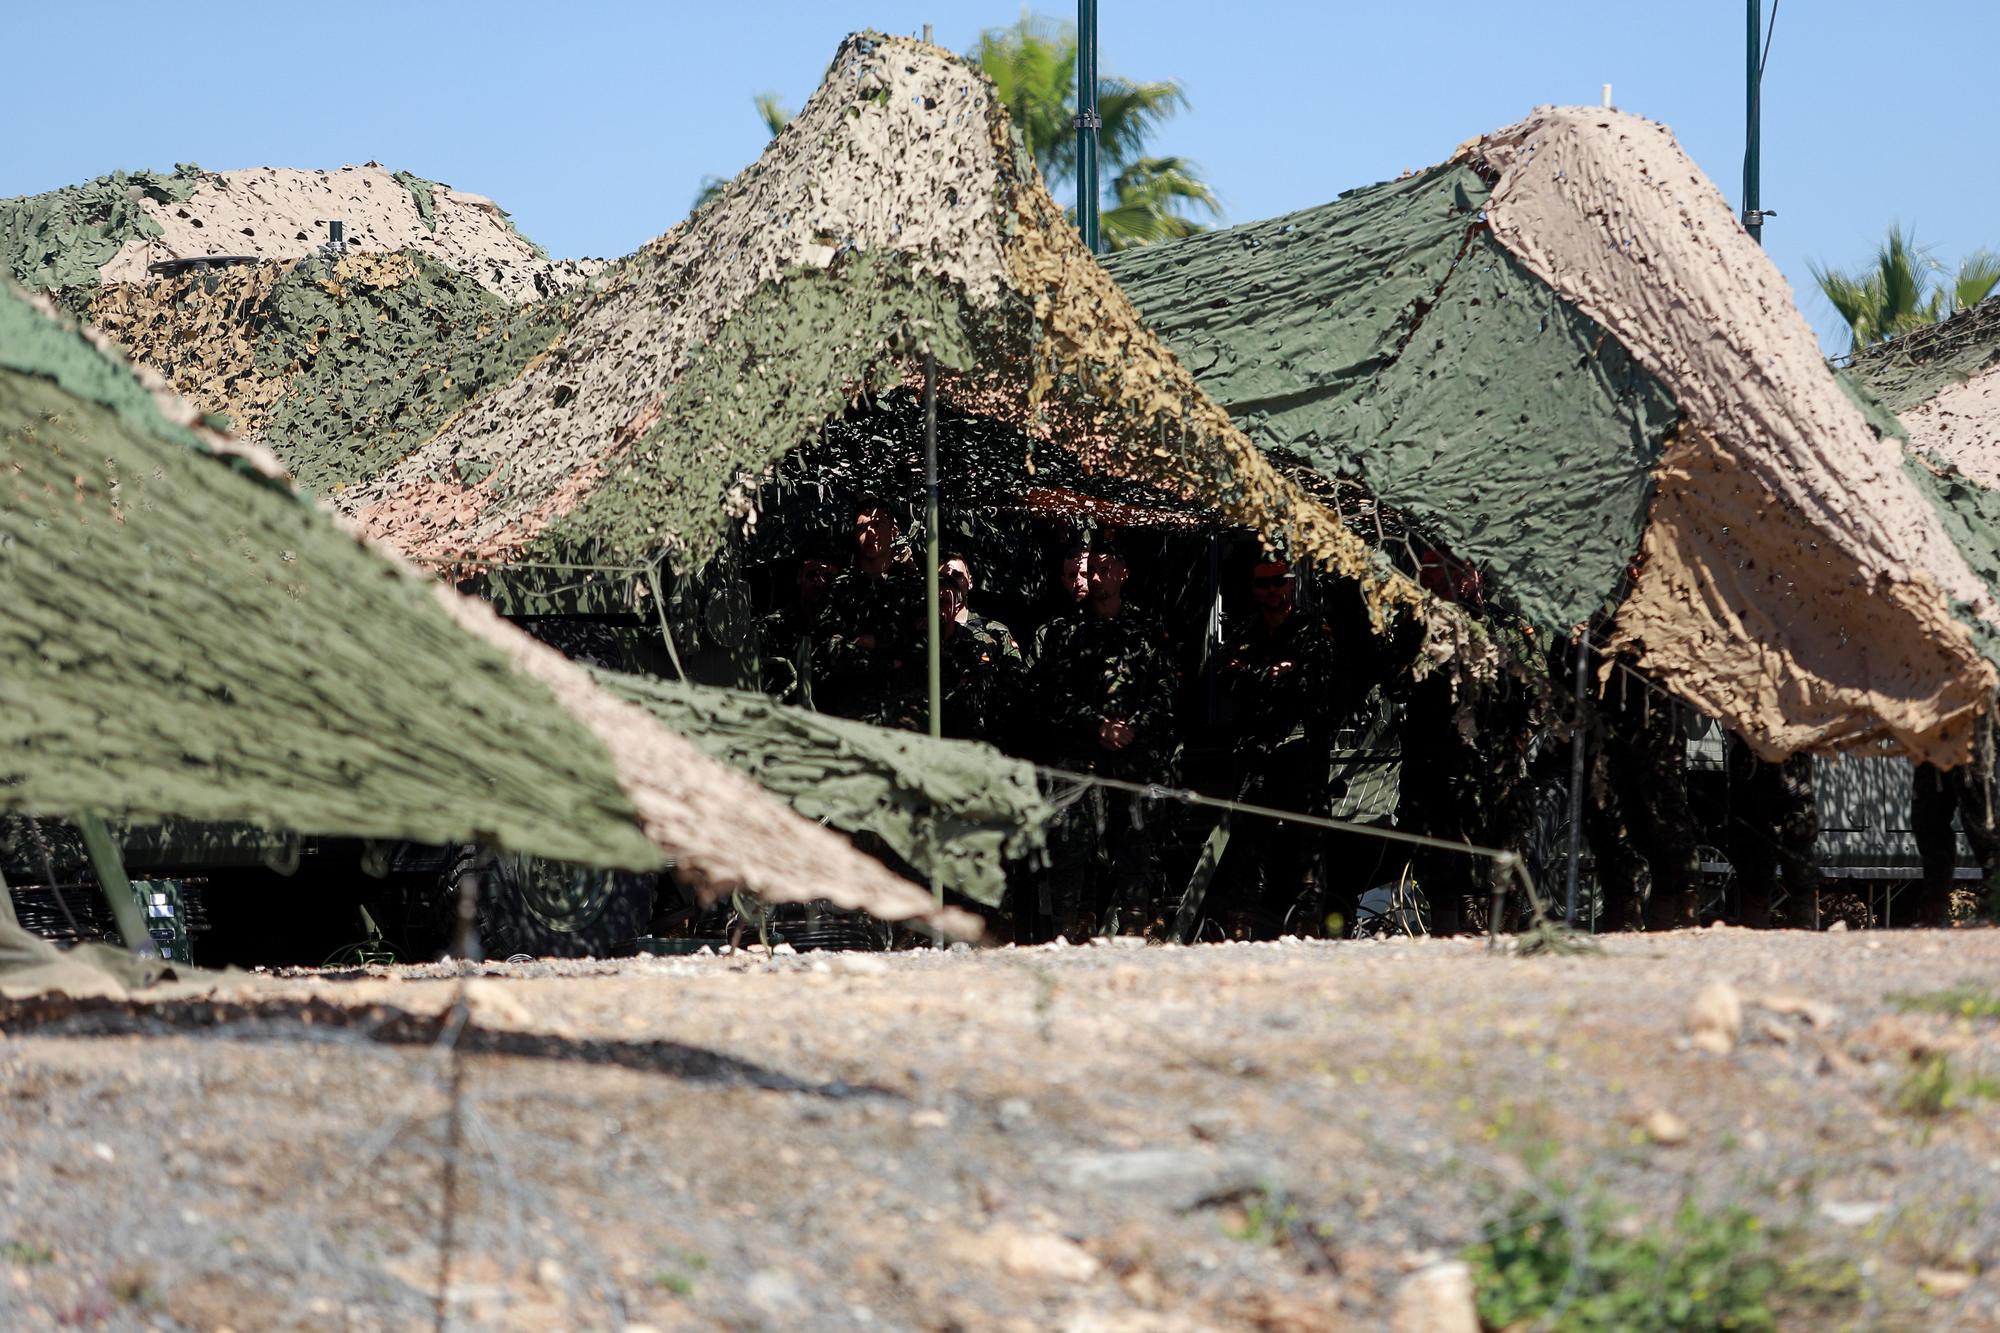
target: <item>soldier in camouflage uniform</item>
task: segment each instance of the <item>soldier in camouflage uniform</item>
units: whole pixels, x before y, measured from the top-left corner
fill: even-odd
[[[900,536],[900,527],[885,503],[866,497],[855,506],[854,567],[833,582],[818,618],[813,653],[818,672],[816,704],[821,710],[881,725],[893,725],[902,707],[909,663],[922,658],[923,583]]]
[[[1800,754],[1776,763],[1760,759],[1740,737],[1731,734],[1728,753],[1730,804],[1727,851],[1736,877],[1743,925],[1768,926],[1781,919],[1787,925],[1817,928],[1819,877],[1815,851],[1818,826],[1811,755]],[[1781,885],[1787,897],[1779,916],[1777,893]]]
[[[1951,822],[1956,813],[1983,875],[1989,912],[1995,887],[2000,885],[2000,836],[1996,836],[1994,726],[1991,714],[1982,714],[1975,726],[1973,749],[1969,762],[1948,770],[1926,764],[1917,764],[1912,775],[1911,822],[1923,868],[1915,909],[1916,924],[1937,927],[1948,926],[1957,859],[1957,838]]]
[[[1252,594],[1258,608],[1225,629],[1219,684],[1235,707],[1233,756],[1239,800],[1326,817],[1335,794],[1330,779],[1332,732],[1350,708],[1331,628],[1318,616],[1301,612],[1296,605],[1296,577],[1287,561],[1267,560],[1252,567]],[[1250,828],[1248,841],[1238,843],[1220,887],[1237,911],[1262,920],[1261,934],[1276,934],[1290,918],[1303,933],[1315,933],[1324,915],[1320,853],[1324,840],[1319,829],[1281,821]],[[1353,920],[1353,905],[1345,905],[1343,920]]]
[[[959,618],[966,608],[970,581],[948,563],[939,570],[939,621],[941,732],[947,738],[992,742],[1000,725],[1005,701],[1005,646],[983,623]],[[897,675],[897,700],[887,725],[915,731],[928,731],[929,695],[926,646],[920,644]]]
[[[1153,615],[1124,601],[1123,590],[1130,572],[1121,553],[1102,547],[1090,554],[1084,605],[1042,627],[1031,681],[1034,698],[1047,714],[1041,757],[1057,767],[1133,781],[1172,781],[1177,750],[1173,715],[1176,678],[1162,624]],[[1059,932],[1080,939],[1094,932],[1099,922],[1128,926],[1154,919],[1157,884],[1154,849],[1145,828],[1143,800],[1127,793],[1091,788],[1051,829],[1050,907]]]
[[[760,679],[763,692],[780,702],[814,708],[814,646],[818,619],[842,565],[830,544],[822,542],[810,543],[801,558],[795,576],[796,602],[767,614],[760,623]]]
[[[1687,737],[1677,706],[1638,677],[1630,661],[1620,661],[1599,697],[1587,703],[1586,743],[1592,747],[1584,822],[1595,862],[1602,903],[1601,927],[1665,930],[1696,924],[1699,896],[1697,831],[1687,788]],[[1599,678],[1595,654],[1588,661],[1587,683]],[[1562,706],[1573,711],[1573,698]]]

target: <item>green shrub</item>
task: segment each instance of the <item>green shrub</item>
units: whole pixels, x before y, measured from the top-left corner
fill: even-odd
[[[1764,1224],[1756,1215],[1738,1207],[1705,1212],[1690,1201],[1683,1204],[1667,1227],[1649,1226],[1598,1198],[1555,1198],[1537,1193],[1520,1195],[1485,1240],[1471,1247],[1464,1256],[1473,1270],[1479,1314],[1488,1328],[1538,1327],[1555,1330],[1645,1333],[1649,1330],[1715,1329],[1762,1330],[1777,1327],[1771,1299],[1787,1279]]]

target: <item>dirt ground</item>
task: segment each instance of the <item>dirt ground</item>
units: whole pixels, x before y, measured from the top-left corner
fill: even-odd
[[[446,966],[259,979],[253,988],[155,1003],[0,1000],[0,1327],[418,1328],[444,1318],[462,1328],[1297,1329],[1386,1326],[1410,1279],[1480,1240],[1516,1198],[1601,1199],[1654,1227],[1683,1203],[1749,1210],[1782,1249],[1840,1277],[1779,1313],[1792,1326],[2000,1328],[2000,1023],[1975,998],[2000,999],[2000,931],[1779,933],[1719,929],[1606,939],[1598,954],[1515,957],[1463,940],[1146,947],[1130,944],[879,955],[766,955],[487,965],[464,988]]]

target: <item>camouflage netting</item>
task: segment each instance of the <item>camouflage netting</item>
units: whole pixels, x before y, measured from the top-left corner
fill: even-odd
[[[131,240],[158,238],[163,230],[144,203],[174,207],[186,202],[204,176],[198,168],[184,165],[168,176],[150,172],[118,173],[35,196],[0,200],[0,277],[10,277],[32,289],[47,290],[97,284],[99,271]]]
[[[1899,437],[1907,446],[1906,473],[1935,510],[1962,555],[1996,598],[2000,600],[2000,298],[1992,298],[1937,324],[1867,348],[1856,354],[1843,375],[1858,387],[1865,406],[1883,409],[1875,421],[1878,435]],[[2000,639],[1975,618],[1971,622],[1989,659],[2000,662]]]
[[[752,521],[757,487],[769,468],[866,386],[896,386],[925,351],[945,370],[940,397],[947,406],[1016,424],[1031,438],[1074,451],[1089,471],[1141,481],[1170,496],[1197,499],[1219,515],[1364,582],[1377,608],[1424,600],[1323,507],[1273,468],[1143,324],[1049,197],[982,72],[947,51],[906,39],[861,34],[845,41],[822,87],[758,162],[688,221],[607,272],[564,333],[511,383],[477,400],[401,463],[339,497],[366,529],[426,564],[537,562],[575,555],[633,562],[669,550],[685,565],[699,565],[733,527]]]
[[[1874,393],[1899,418],[1913,448],[1936,464],[1947,465],[1986,488],[2000,488],[2000,296],[1960,312],[1944,322],[1865,349],[1853,357],[1848,373]]]
[[[1487,570],[1533,621],[1564,629],[1615,605],[1611,636],[1668,688],[1739,730],[1767,756],[1891,742],[1913,756],[1953,761],[1967,752],[1971,719],[1992,687],[1995,672],[1976,646],[2000,626],[2000,606],[1902,464],[1900,445],[1881,440],[1824,366],[1780,276],[1664,128],[1614,111],[1543,108],[1521,124],[1466,144],[1449,164],[1297,215],[1118,256],[1109,265],[1145,314],[1260,445],[1361,480]]]
[[[126,819],[241,819],[303,832],[451,842],[474,839],[581,863],[644,868],[672,856],[689,884],[713,894],[744,887],[776,902],[818,898],[976,933],[972,922],[933,913],[929,896],[768,798],[633,707],[599,690],[560,656],[340,531],[241,448],[197,426],[169,395],[151,393],[119,362],[0,286],[0,604],[0,805],[35,813],[95,812]]]
[[[546,349],[574,311],[568,300],[511,306],[464,274],[415,251],[267,263],[65,292],[63,302],[203,411],[225,415],[235,433],[270,444],[303,487],[329,493],[388,466],[438,430],[467,401],[514,377],[531,357]]]
[[[922,875],[987,906],[997,906],[1006,885],[1004,862],[1040,852],[1051,811],[1038,789],[1033,766],[984,745],[890,730],[774,703],[763,696],[601,671],[592,673],[600,685],[641,706],[717,760],[738,769],[789,802],[799,814],[852,835],[871,835]]]
[[[512,304],[553,297],[578,285],[601,266],[596,260],[552,262],[544,251],[517,232],[506,213],[489,199],[372,163],[323,172],[268,167],[211,173],[183,165],[171,177],[145,172],[117,174],[44,194],[0,201],[0,271],[35,289],[54,289],[145,281],[151,264],[208,257],[295,259],[315,253],[328,238],[324,220],[342,220],[349,249],[370,252],[416,250],[472,278]]]

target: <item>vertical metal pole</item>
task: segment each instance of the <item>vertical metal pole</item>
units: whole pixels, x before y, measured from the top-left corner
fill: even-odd
[[[1077,138],[1077,216],[1084,243],[1093,254],[1099,252],[1099,167],[1098,158],[1100,119],[1098,108],[1097,13],[1096,0],[1078,0],[1076,73],[1077,79],[1077,113],[1075,119]]]
[[[1575,707],[1573,722],[1569,804],[1570,819],[1566,876],[1566,922],[1573,929],[1577,923],[1581,832],[1586,740],[1586,687],[1588,626],[1578,628],[1573,680]]]
[[[1747,37],[1746,64],[1746,132],[1743,189],[1743,222],[1750,236],[1761,244],[1762,217],[1760,195],[1761,148],[1760,144],[1762,48],[1763,35],[1762,0],[1746,0]]]
[[[925,355],[923,396],[926,498],[925,527],[927,547],[926,570],[928,714],[930,736],[941,737],[942,730],[939,563],[941,559],[939,524],[939,491],[936,426],[936,375],[934,355],[927,351]]]
[[[939,570],[941,560],[938,461],[936,425],[936,370],[934,353],[925,351],[923,400],[926,504],[925,525],[927,552],[926,569],[928,709],[929,733],[934,738],[941,737],[942,711],[941,686],[941,644]],[[932,819],[931,886],[934,900],[941,906],[945,898],[938,869],[940,852],[934,811]],[[937,944],[942,948],[946,940],[939,934]]]

